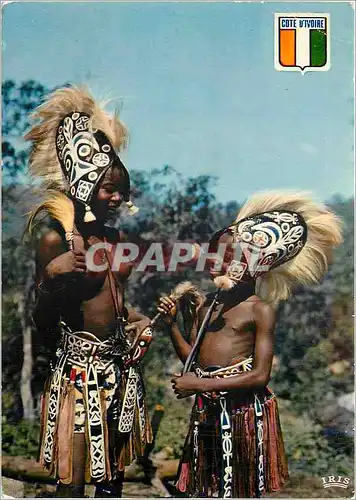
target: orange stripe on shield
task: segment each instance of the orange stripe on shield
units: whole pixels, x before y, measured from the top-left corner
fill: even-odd
[[[296,66],[296,31],[293,29],[281,29],[279,34],[280,64],[284,66]]]

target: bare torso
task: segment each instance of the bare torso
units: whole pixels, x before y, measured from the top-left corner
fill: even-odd
[[[200,365],[204,368],[211,366],[219,366],[224,367],[229,365],[238,360],[246,358],[254,352],[256,329],[253,309],[255,304],[262,301],[258,296],[254,295],[246,300],[236,305],[230,306],[223,303],[217,305],[210,321],[199,352],[198,361]],[[203,318],[208,308],[203,307],[201,314]]]
[[[114,331],[116,324],[116,313],[108,274],[108,270],[97,272],[87,270],[86,272],[75,276],[67,286],[67,290],[63,295],[60,304],[59,312],[62,320],[74,331],[84,330],[92,333],[102,339],[107,338],[110,333]],[[120,265],[120,272],[112,272],[115,279],[115,287],[119,302],[120,313],[124,315],[124,285],[131,271],[129,266],[124,267]],[[77,233],[74,238],[74,246],[75,250],[87,252],[90,246],[103,241],[103,238],[99,238],[95,236],[85,238]],[[99,248],[95,254],[94,263],[97,265],[102,265],[107,262],[105,251]],[[112,238],[107,240],[114,245],[118,240],[114,241]]]
[[[87,271],[85,275],[78,283],[78,295],[81,300],[80,306],[83,325],[83,329],[92,332],[100,338],[105,338],[115,328],[116,318],[116,314],[107,271],[95,272]],[[93,236],[84,241],[83,236],[77,235],[74,242],[75,248],[87,251],[90,246],[100,242],[101,240]],[[116,283],[119,287],[119,294],[121,310],[123,310],[124,297],[123,280],[119,273],[114,273]],[[106,262],[105,254],[103,250],[98,250],[95,263],[99,265]],[[64,318],[67,314],[70,318],[71,311],[63,311]]]

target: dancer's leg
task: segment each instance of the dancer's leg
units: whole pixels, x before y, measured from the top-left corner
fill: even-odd
[[[73,475],[72,482],[68,485],[63,484],[59,483],[56,490],[56,498],[84,498],[85,484],[85,437],[84,433],[74,433],[73,452]]]

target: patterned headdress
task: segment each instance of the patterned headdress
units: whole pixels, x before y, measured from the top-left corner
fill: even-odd
[[[234,224],[213,235],[212,242],[216,242],[225,233],[231,234],[235,249],[235,257],[230,263],[225,276],[219,277],[214,280],[219,287],[225,279],[237,283],[251,277],[257,280],[259,294],[266,300],[275,305],[281,300],[288,298],[293,286],[300,284],[308,285],[319,281],[326,272],[331,255],[332,248],[340,244],[342,240],[340,220],[327,208],[314,202],[304,193],[268,192],[252,196],[241,209]]]
[[[90,207],[93,196],[100,181],[110,167],[117,165],[123,172],[125,179],[125,185],[122,195],[132,213],[137,211],[130,200],[130,187],[129,174],[115,151],[126,145],[127,133],[125,128],[117,116],[111,116],[95,102],[93,98],[86,89],[73,86],[55,90],[44,103],[35,110],[33,117],[38,120],[24,138],[33,142],[29,166],[32,177],[41,177],[45,189],[65,192],[71,199],[83,204],[86,210],[84,221],[89,222],[96,219]]]

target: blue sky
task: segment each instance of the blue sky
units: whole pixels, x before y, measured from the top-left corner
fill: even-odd
[[[122,118],[130,129],[131,143],[123,157],[129,169],[148,169],[169,164],[185,175],[213,174],[219,177],[215,192],[220,201],[242,200],[255,191],[276,188],[308,189],[323,200],[338,192],[350,196],[353,192],[353,56],[354,13],[348,2],[207,3],[64,2],[8,4],[3,10],[3,79],[25,80],[35,79],[52,88],[66,82],[87,83],[96,97],[121,97],[123,101]],[[317,73],[279,72],[274,69],[274,12],[326,12],[331,14],[331,70]]]

